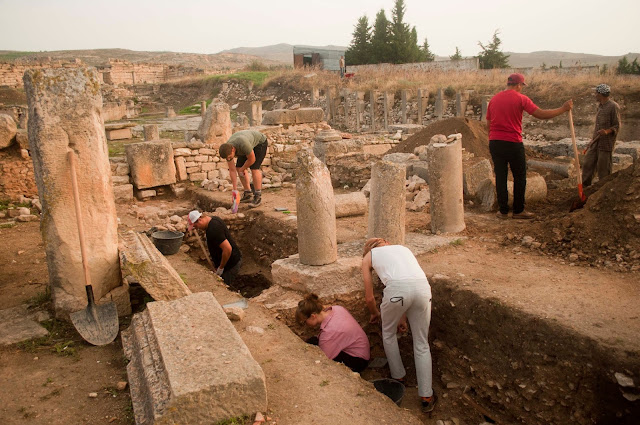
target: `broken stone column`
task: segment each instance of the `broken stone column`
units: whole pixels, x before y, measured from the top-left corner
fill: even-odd
[[[355,93],[356,97],[355,102],[355,110],[356,110],[355,115],[356,121],[355,119],[356,125],[356,132],[360,132],[361,128],[360,105],[361,104],[360,99],[360,92],[356,91]]]
[[[406,90],[401,90],[401,114],[402,124],[406,124],[407,122],[407,112],[408,104],[407,106],[408,100],[408,91]]]
[[[370,91],[369,93],[371,108],[371,124],[370,131],[375,131],[376,127],[375,120],[376,122],[376,96],[375,91]]]
[[[332,102],[331,91],[331,89],[328,85],[325,90],[326,108],[326,120],[327,122],[332,118],[333,114],[331,102]]]
[[[335,204],[336,218],[354,216],[363,215],[366,213],[368,205],[366,196],[363,192],[359,191],[345,194],[341,194],[335,195]]]
[[[326,166],[307,148],[298,152],[298,174],[296,182],[296,197],[298,236],[298,247],[300,262],[307,265],[323,265],[335,262],[337,257],[336,220],[334,194],[330,174]]]
[[[405,234],[405,218],[406,200],[405,191],[406,165],[402,163],[394,163],[387,161],[380,161],[373,165],[371,172],[371,184],[369,206],[368,229],[368,238],[377,237],[386,239],[391,244],[404,244]]]
[[[198,128],[197,134],[199,139],[206,144],[212,145],[217,148],[228,140],[232,133],[230,110],[229,105],[223,102],[218,101],[210,104],[208,109]]]
[[[442,118],[445,109],[444,104],[443,93],[441,88],[438,88],[435,102],[434,113],[437,118]]]
[[[253,126],[258,126],[262,125],[262,101],[252,101],[251,104],[251,108],[250,125]]]
[[[455,105],[456,113],[456,117],[464,117],[465,110],[464,112],[463,107],[467,105],[466,104],[462,99],[462,95],[459,91],[457,94],[456,92],[456,107]]]
[[[317,87],[313,87],[311,91],[311,105],[315,107],[316,106],[318,105],[319,95],[319,90]]]
[[[201,117],[204,117],[206,113],[207,107],[206,101],[201,101],[200,105],[201,107]]]
[[[456,233],[465,229],[463,195],[462,148],[461,135],[457,134],[449,138],[443,135],[437,135],[433,136],[428,147],[428,167],[431,211],[431,230],[433,234],[448,233]]]
[[[172,118],[176,117],[176,114],[173,107],[172,106],[168,106],[166,109],[166,117],[168,118]]]
[[[89,266],[95,299],[99,300],[121,284],[118,254],[117,219],[110,165],[102,115],[102,98],[98,76],[94,68],[62,68],[55,69],[27,70],[24,75],[24,82],[29,108],[29,141],[38,191],[42,207],[41,230],[45,247],[53,305],[56,317],[66,319],[70,313],[83,309],[87,304],[77,224],[76,220],[67,152],[71,148],[77,156],[77,174]]]
[[[486,117],[488,108],[488,104],[490,100],[491,96],[483,96],[482,100],[481,111],[481,121],[485,122],[487,121]]]
[[[147,141],[159,140],[159,128],[157,124],[150,124],[148,125],[144,125],[143,128],[144,136],[144,140]]]
[[[389,97],[387,92],[384,92],[383,97],[383,102],[384,122],[384,130],[388,132],[389,122]]]
[[[136,424],[216,424],[234,417],[254,414],[258,411],[266,412],[267,406],[267,395],[265,375],[218,302],[210,292],[200,292],[172,301],[150,302],[142,313],[134,315],[130,327],[122,333],[122,341],[125,355],[128,359],[127,372]]]
[[[422,89],[418,89],[417,94],[417,99],[418,115],[417,124],[422,126],[424,115],[426,111],[428,104],[428,91]]]

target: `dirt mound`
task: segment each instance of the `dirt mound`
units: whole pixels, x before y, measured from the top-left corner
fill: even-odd
[[[389,153],[401,152],[406,153],[413,153],[414,149],[419,146],[428,144],[430,140],[434,135],[441,134],[447,135],[458,133],[462,133],[462,140],[463,148],[477,156],[486,158],[490,158],[488,135],[486,128],[486,124],[476,120],[470,120],[466,118],[452,118],[439,121],[428,126],[419,132],[411,136],[405,141],[400,143],[390,150]]]
[[[632,166],[604,179],[599,187],[589,198],[583,209],[552,219],[541,227],[536,238],[545,240],[549,251],[567,255],[571,261],[583,260],[597,266],[607,263],[614,264],[625,270],[640,270],[640,165],[636,162]]]

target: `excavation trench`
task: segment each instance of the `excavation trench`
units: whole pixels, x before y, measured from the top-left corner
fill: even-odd
[[[441,402],[458,417],[475,424],[477,420],[500,423],[557,424],[633,424],[640,415],[640,406],[621,397],[620,390],[613,376],[614,372],[638,371],[640,363],[637,353],[626,353],[607,348],[590,339],[552,321],[531,315],[495,299],[481,296],[454,279],[432,276],[427,271],[433,291],[433,306],[430,330],[434,388],[441,398]],[[257,296],[265,289],[279,286],[271,280],[270,266],[272,262],[298,252],[295,221],[252,210],[241,220],[236,220],[229,226],[243,254],[243,270],[234,289],[249,298]],[[370,340],[373,358],[384,356],[379,326],[369,325],[363,290],[322,300],[325,305],[339,304],[348,309],[363,327]],[[411,331],[399,337],[408,388],[416,387]],[[295,322],[293,307],[278,309],[279,316],[297,336],[305,340],[316,332]],[[361,377],[368,380],[389,376],[388,367],[364,370]],[[215,210],[216,205],[200,206],[206,210]],[[302,294],[289,294],[292,299],[302,299]]]

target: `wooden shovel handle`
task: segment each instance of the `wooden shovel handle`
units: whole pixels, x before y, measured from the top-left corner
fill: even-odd
[[[578,151],[574,127],[572,114],[572,110],[570,108],[569,113],[569,119],[571,135],[574,154],[576,171],[577,171],[577,181],[580,186],[582,183],[582,178],[580,168],[579,152]]]
[[[82,262],[86,286],[91,286],[91,281],[88,263],[88,257],[86,251],[86,246],[82,216],[78,186],[76,168],[76,157],[74,151],[69,151],[67,155],[69,161],[70,167],[71,180],[75,209],[81,252]]]

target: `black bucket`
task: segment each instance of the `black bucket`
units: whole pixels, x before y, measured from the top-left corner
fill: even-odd
[[[404,385],[398,381],[393,379],[384,378],[371,381],[373,384],[376,390],[390,398],[393,401],[399,406],[401,402],[404,395],[405,389]]]
[[[184,233],[180,232],[166,231],[156,231],[151,235],[155,246],[163,255],[170,255],[174,254],[178,252],[181,245]]]

